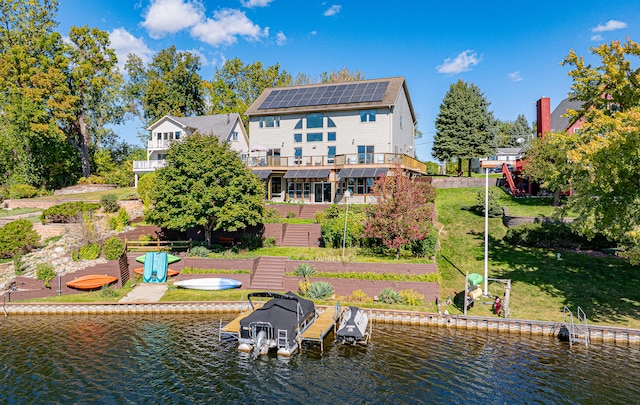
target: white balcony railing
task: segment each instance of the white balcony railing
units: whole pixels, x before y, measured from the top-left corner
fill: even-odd
[[[152,140],[148,141],[148,145],[147,150],[165,150],[169,149],[171,143],[180,140]]]
[[[151,160],[133,161],[133,171],[146,171],[144,170],[152,171],[164,167],[166,164],[166,160]]]

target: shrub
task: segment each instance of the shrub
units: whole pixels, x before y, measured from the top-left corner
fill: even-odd
[[[22,259],[22,255],[21,253],[17,253],[15,254],[14,254],[12,259],[14,267],[14,270],[17,276],[23,273],[25,269],[25,267],[24,263]]]
[[[50,288],[50,282],[56,275],[53,265],[49,263],[40,263],[36,265],[36,278],[45,282],[44,285],[46,288]]]
[[[40,219],[43,224],[50,223],[64,223],[79,222],[82,220],[84,212],[91,212],[100,208],[100,203],[70,202],[53,206],[43,211],[40,217]]]
[[[288,211],[286,215],[286,218],[294,218],[296,217],[296,213],[293,211]]]
[[[116,260],[120,258],[125,251],[125,247],[123,242],[118,237],[114,236],[106,241],[103,246],[103,254],[107,260]]]
[[[294,273],[296,276],[304,278],[306,280],[310,277],[316,274],[316,270],[315,269],[311,264],[307,263],[303,263],[301,264],[300,264],[295,268]]]
[[[273,237],[265,237],[262,243],[263,247],[271,247],[276,246],[276,239]]]
[[[109,213],[113,213],[117,211],[118,211],[119,205],[118,207],[118,202],[117,195],[112,193],[108,193],[110,194],[105,194],[100,197],[100,202],[105,212]]]
[[[412,289],[404,290],[399,292],[400,298],[401,296],[401,301],[405,304],[415,306],[422,305],[424,299],[424,295],[419,293]]]
[[[345,225],[345,221],[346,207],[342,206],[338,208],[332,206],[324,211],[326,215],[322,221],[321,229],[324,246],[337,248],[342,247]],[[364,224],[366,216],[360,207],[351,205],[349,208],[349,213],[347,219],[345,246],[356,246],[362,241],[364,233]],[[316,216],[317,220],[323,216]]]
[[[395,304],[400,303],[402,302],[402,298],[400,294],[396,291],[389,287],[387,287],[381,291],[378,297],[378,300],[384,303],[391,304]]]
[[[553,223],[531,223],[519,225],[508,229],[505,239],[509,244],[533,247],[550,248],[575,249],[593,249],[597,250],[612,247],[616,247],[614,243],[607,241],[605,237],[599,234],[590,240],[574,232],[569,225],[561,222]]]
[[[366,300],[367,299],[367,295],[363,290],[359,289],[358,290],[354,290],[351,294],[349,298],[350,301],[362,302]]]
[[[76,262],[80,260],[80,252],[79,250],[75,250],[70,252],[72,260],[72,261]]]
[[[154,240],[154,238],[150,235],[146,234],[142,234],[138,236],[138,241],[143,241],[148,242]]]
[[[96,243],[92,243],[90,244],[84,245],[80,248],[80,252],[79,254],[81,259],[86,260],[93,260],[97,259],[100,255],[100,245]]]
[[[31,222],[26,219],[18,219],[20,220],[13,221],[0,228],[0,258],[8,258],[18,254],[26,253],[32,250],[37,244],[40,238],[39,234],[34,230]]]
[[[189,254],[190,257],[203,257],[201,258],[207,257],[210,252],[212,251],[204,246],[195,246],[190,249]]]
[[[433,228],[427,237],[421,240],[412,242],[409,247],[412,252],[414,256],[421,257],[431,257],[435,255],[438,237],[437,229]]]
[[[242,236],[241,246],[250,250],[254,250],[259,248],[263,246],[263,241],[261,236],[250,234],[246,234]]]
[[[334,294],[334,287],[329,283],[324,281],[315,282],[310,284],[307,291],[307,295],[309,298],[318,300],[328,298]]]
[[[118,214],[109,218],[109,226],[111,230],[116,230],[119,232],[123,231],[125,227],[129,225],[130,221],[127,211],[123,208],[118,209]]]
[[[32,198],[38,196],[38,189],[30,185],[24,184],[15,184],[9,187],[9,198],[15,199],[28,198]]]
[[[151,172],[141,176],[138,182],[138,186],[137,191],[139,196],[143,203],[145,209],[150,209],[152,201],[151,198],[151,193],[155,183],[156,177],[156,172]]]
[[[280,213],[277,209],[273,208],[268,208],[270,209],[265,210],[263,217],[263,223],[281,223],[282,219]]]
[[[489,193],[488,200],[488,217],[501,217],[503,214],[503,210],[501,206],[498,202],[492,189],[491,189]],[[475,205],[468,207],[463,207],[463,209],[466,208],[475,213],[484,216],[485,214],[485,191],[484,189],[478,192]]]

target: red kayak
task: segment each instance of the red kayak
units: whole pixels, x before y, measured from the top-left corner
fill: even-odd
[[[86,290],[96,289],[109,284],[115,282],[119,279],[116,277],[105,275],[93,274],[76,278],[66,283],[67,287],[79,289]]]

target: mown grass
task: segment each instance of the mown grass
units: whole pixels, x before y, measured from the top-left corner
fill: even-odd
[[[489,278],[503,278],[512,280],[511,303],[511,317],[515,318],[562,321],[564,305],[575,312],[578,306],[584,310],[590,322],[640,328],[640,272],[625,260],[612,257],[602,257],[567,251],[514,247],[502,241],[507,230],[499,217],[489,221]],[[466,272],[484,274],[484,218],[460,209],[462,205],[472,204],[480,188],[440,189],[436,203],[438,211],[438,220],[442,228],[440,235],[441,253],[437,258],[438,267],[442,277],[441,294],[444,300],[448,295],[455,302],[446,309],[451,313],[462,313],[461,297]],[[524,199],[511,199],[510,204],[521,205],[522,215],[535,216],[544,208],[538,202],[532,203]],[[491,300],[487,300],[486,304],[478,303],[468,312],[472,315],[488,316],[491,312]],[[491,282],[488,289],[492,294],[502,296],[505,288],[501,283]]]
[[[99,201],[101,196],[108,194],[115,194],[119,200],[125,200],[135,198],[137,198],[137,189],[134,187],[130,187],[126,188],[119,188],[94,192],[81,193],[75,194],[70,194],[52,195],[35,198],[30,200],[60,201],[72,200],[87,201]]]
[[[25,301],[32,302],[63,303],[73,303],[96,302],[117,302],[128,294],[135,286],[135,281],[128,281],[123,288],[117,288],[109,287],[94,291],[72,294],[65,294],[58,296],[30,299]]]
[[[41,211],[41,209],[33,208],[15,208],[13,209],[0,209],[0,218],[24,214]]]

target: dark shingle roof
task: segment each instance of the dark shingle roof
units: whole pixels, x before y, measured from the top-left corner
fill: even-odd
[[[563,117],[566,113],[568,109],[576,110],[580,110],[583,104],[581,101],[572,101],[567,98],[561,101],[559,105],[555,108],[551,114],[551,131],[563,131],[570,127],[573,122],[567,117]]]
[[[184,126],[192,129],[204,135],[208,135],[213,134],[224,142],[234,128],[239,118],[239,113],[231,113],[229,114],[219,114],[198,116],[186,117],[178,117],[169,115],[165,116]]]

